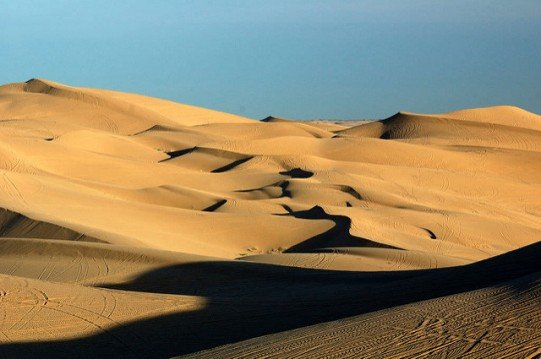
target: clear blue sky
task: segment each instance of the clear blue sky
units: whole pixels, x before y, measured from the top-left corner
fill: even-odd
[[[145,94],[257,118],[272,115],[295,118],[382,118],[401,110],[427,113],[499,104],[513,104],[541,114],[541,0],[372,0],[368,1],[294,0],[183,0],[87,0],[0,0],[0,83],[19,82],[36,76],[78,86],[108,88]]]

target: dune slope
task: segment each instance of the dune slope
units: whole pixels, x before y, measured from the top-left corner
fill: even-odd
[[[536,355],[539,345],[539,268],[532,264],[540,258],[541,218],[541,116],[508,105],[427,115],[402,112],[381,121],[305,122],[269,117],[260,121],[134,94],[69,86],[36,78],[26,82],[0,86],[0,299],[4,314],[0,329],[0,354],[23,356],[55,350],[58,356],[124,354],[162,357],[192,353],[235,342],[239,343],[193,354],[205,356],[395,356]],[[394,352],[383,352],[389,339],[396,344]],[[72,345],[94,348],[88,354]]]

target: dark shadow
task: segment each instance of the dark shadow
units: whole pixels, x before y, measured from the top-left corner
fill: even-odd
[[[216,210],[222,206],[226,203],[227,203],[227,200],[225,199],[221,199],[223,200],[218,201],[214,204],[202,210],[202,211],[211,212],[215,211]]]
[[[290,192],[288,189],[290,182],[288,181],[282,181],[277,184],[280,188],[281,188],[282,192],[280,197],[283,197],[292,198],[291,190]]]
[[[70,340],[51,342],[11,343],[0,346],[0,355],[7,357],[112,357],[118,356],[164,358],[198,351],[259,336],[428,299],[469,291],[495,285],[541,271],[541,243],[534,244],[509,253],[470,265],[432,270],[364,273],[314,270],[268,265],[238,261],[199,262],[172,266],[148,272],[127,283],[108,286],[109,288],[136,291],[203,296],[207,299],[207,306],[201,310],[159,316],[114,327],[95,335]]]
[[[214,173],[219,173],[228,171],[252,159],[254,157],[252,156],[248,156],[250,157],[243,158],[232,162],[222,167],[215,169],[210,172]]]
[[[427,228],[421,228],[424,230],[428,233],[431,239],[437,239],[437,237],[434,232]]]
[[[303,178],[301,179],[313,177],[314,173],[313,172],[307,171],[300,168],[295,168],[288,171],[282,171],[278,173],[285,176],[289,176],[292,178]]]
[[[194,147],[190,148],[179,150],[168,152],[165,153],[170,156],[169,158],[162,160],[159,162],[163,162],[182,156],[188,154],[194,151],[198,147]]]
[[[285,204],[281,204],[281,207],[285,210],[290,214],[294,212],[291,207]]]
[[[335,224],[332,228],[325,232],[317,235],[289,248],[284,252],[288,253],[299,252],[310,252],[321,248],[338,247],[373,247],[395,249],[403,249],[396,247],[376,242],[365,238],[354,236],[350,234],[351,223],[351,219],[347,216],[327,214],[321,206],[315,206],[308,210],[295,212],[291,211],[287,214],[279,214],[282,215],[290,215],[298,218],[312,220],[329,220],[334,222]]]
[[[348,194],[352,196],[358,200],[362,200],[362,196],[352,187],[351,186],[343,185],[344,186],[339,186],[340,191],[341,191]]]

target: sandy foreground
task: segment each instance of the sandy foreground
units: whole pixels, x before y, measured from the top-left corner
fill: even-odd
[[[35,79],[0,87],[0,357],[170,357],[184,355],[209,358],[312,357],[406,357],[537,358],[541,356],[541,212],[541,116],[510,106],[470,109],[431,116],[401,112],[385,120],[369,122],[297,121],[269,117],[261,121],[138,95],[69,86]]]

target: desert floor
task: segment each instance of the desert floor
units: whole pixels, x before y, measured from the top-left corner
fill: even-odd
[[[170,357],[180,355],[214,358],[305,357],[398,357],[537,358],[541,356],[541,215],[541,116],[515,107],[502,106],[428,115],[401,112],[382,121],[297,121],[271,117],[260,121],[134,94],[67,86],[43,79],[0,86],[0,357]]]

